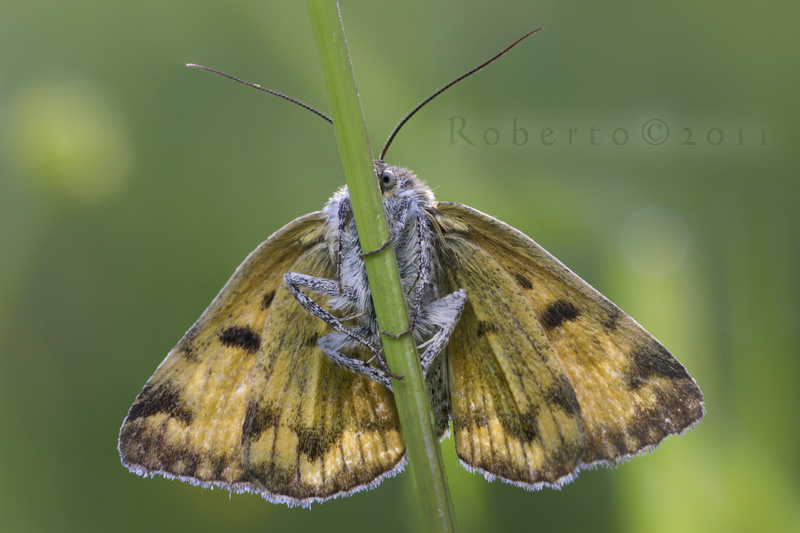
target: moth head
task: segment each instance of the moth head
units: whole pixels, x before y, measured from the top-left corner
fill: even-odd
[[[379,182],[381,189],[382,193],[386,193],[388,191],[395,188],[397,184],[397,178],[393,170],[389,167],[385,167],[380,172],[378,176]]]
[[[406,175],[410,173],[406,170],[399,167],[394,167],[387,164],[381,160],[376,160],[374,163],[374,169],[383,197],[386,198],[394,196],[405,184]]]
[[[413,172],[407,169],[396,166],[391,166],[380,160],[375,162],[375,171],[382,194],[384,202],[392,202],[403,198],[410,197],[416,202],[427,203],[433,202],[433,194],[427,186],[415,176]]]

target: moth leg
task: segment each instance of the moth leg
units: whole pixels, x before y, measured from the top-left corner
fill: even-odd
[[[339,319],[324,309],[299,288],[304,287],[313,291],[331,295],[338,295],[338,282],[297,273],[287,272],[283,277],[290,291],[301,306],[313,315],[325,322],[335,330],[359,342],[370,350],[384,368],[388,376],[397,379],[403,379],[390,371],[381,350],[362,335],[343,325]],[[350,298],[355,300],[355,290],[350,287],[343,287],[344,294]],[[368,365],[369,361],[361,364]]]
[[[428,368],[447,343],[457,323],[466,301],[467,295],[465,289],[460,289],[444,297],[429,304],[424,311],[424,320],[440,327],[439,331],[418,348],[425,347],[425,351],[420,357],[423,373],[427,375]]]
[[[373,380],[386,386],[391,390],[392,388],[389,374],[385,371],[367,364],[360,360],[343,354],[340,350],[354,348],[357,343],[349,335],[341,333],[332,333],[320,338],[317,344],[320,349],[335,363],[349,370],[363,375]],[[359,328],[363,331],[367,328]]]
[[[350,201],[346,199],[339,204],[337,235],[337,269],[336,276],[339,294],[343,294],[342,273],[344,238],[344,230],[350,217],[351,211]]]
[[[389,239],[377,249],[367,252],[363,252],[358,256],[362,259],[366,257],[374,255],[383,251],[393,244],[399,236],[405,226],[407,214],[412,202],[410,198],[404,198],[401,202],[397,215],[392,233]]]
[[[383,334],[389,337],[396,338],[401,337],[414,331],[417,319],[420,311],[424,290],[428,283],[429,279],[429,270],[431,254],[429,243],[425,238],[425,234],[430,232],[427,220],[423,212],[416,213],[417,223],[418,253],[418,272],[417,277],[412,287],[416,289],[409,319],[410,324],[408,329],[399,333],[390,333],[382,331]]]
[[[284,281],[289,285],[291,290],[292,286],[299,287],[304,287],[319,293],[331,296],[344,296],[349,299],[356,300],[356,290],[348,286],[342,286],[341,293],[337,281],[291,272],[284,274]]]
[[[340,322],[346,322],[363,316],[366,314],[363,312],[357,312],[359,313],[355,313],[341,317],[339,318]]]

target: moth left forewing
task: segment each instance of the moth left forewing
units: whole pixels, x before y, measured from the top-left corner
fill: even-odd
[[[161,474],[205,485],[216,483],[228,486],[241,480],[243,473],[241,461],[241,429],[249,392],[251,375],[262,339],[262,330],[276,291],[283,282],[282,275],[297,259],[302,252],[325,238],[323,213],[312,213],[294,221],[275,233],[248,256],[197,321],[170,352],[137,397],[120,429],[119,448],[122,461],[130,470],[143,475]]]
[[[612,463],[655,446],[668,436],[693,427],[704,414],[702,393],[681,364],[643,328],[521,232],[476,210],[459,204],[439,203],[437,209],[443,234],[467,240],[494,258],[515,281],[527,300],[527,308],[534,313],[568,376],[578,401],[588,440],[586,452],[580,460],[583,466],[599,463]]]
[[[237,492],[254,491],[272,501],[301,506],[373,486],[402,468],[405,450],[392,395],[382,385],[333,365],[317,345],[318,338],[331,331],[325,323],[305,311],[291,295],[282,277],[288,271],[317,276],[331,276],[335,269],[328,253],[324,213],[315,213],[296,220],[274,234],[245,260],[202,316],[166,358],[134,402],[120,432],[119,449],[123,463],[134,472],[145,475],[159,474],[206,486],[221,486]]]

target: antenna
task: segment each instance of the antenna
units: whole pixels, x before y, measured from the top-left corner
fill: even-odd
[[[185,66],[192,68],[196,68],[214,73],[255,89],[277,96],[295,104],[315,114],[332,124],[333,120],[328,116],[312,107],[290,97],[276,91],[266,88],[254,83],[248,82],[223,72],[204,66],[190,63]]]
[[[398,132],[412,116],[418,112],[423,107],[446,90],[466,78],[482,69],[501,57],[524,40],[535,33],[536,33],[544,28],[540,27],[531,31],[520,38],[496,55],[473,69],[457,78],[435,92],[416,107],[397,125],[389,137],[380,155],[380,160],[384,160],[385,155]]]

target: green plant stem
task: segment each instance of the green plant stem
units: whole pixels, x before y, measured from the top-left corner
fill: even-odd
[[[336,2],[332,0],[307,0],[340,153],[345,173],[361,247],[365,251],[378,249],[390,237],[372,160],[372,156],[347,48],[344,31]],[[433,428],[431,409],[413,336],[407,335],[399,338],[382,337],[383,348],[390,368],[405,379],[393,381],[393,391],[424,521],[429,531],[456,531],[455,515],[449,492],[438,439]],[[396,332],[405,331],[409,325],[406,303],[393,247],[388,247],[384,252],[367,257],[365,263],[373,302],[380,327],[385,331]]]

